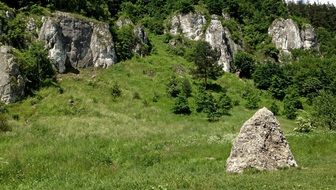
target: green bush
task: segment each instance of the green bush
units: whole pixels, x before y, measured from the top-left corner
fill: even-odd
[[[11,131],[11,127],[9,125],[7,121],[7,118],[4,114],[0,113],[0,132],[4,132]]]
[[[44,86],[49,85],[54,81],[56,74],[54,70],[51,62],[48,57],[48,52],[44,48],[44,44],[37,42],[33,42],[29,47],[29,48],[21,51],[17,50],[13,52],[15,56],[21,72],[26,79],[26,83],[25,88],[26,93],[32,93],[40,88]]]
[[[180,93],[178,97],[176,98],[175,103],[173,107],[173,109],[172,109],[175,114],[182,114],[187,115],[191,114],[191,110],[189,106],[188,99],[184,93]]]
[[[183,78],[182,85],[182,91],[187,97],[191,97],[192,93],[192,87],[190,82],[186,77],[184,80]]]
[[[223,93],[220,95],[217,105],[218,103],[218,112],[222,115],[229,115],[229,112],[233,107],[232,99],[225,93]]]
[[[258,93],[251,89],[247,89],[243,94],[243,98],[246,100],[245,107],[249,109],[257,109],[259,107],[260,97]]]
[[[234,61],[233,61],[235,72],[237,72],[239,73],[239,77],[246,78],[251,78],[255,68],[255,61],[251,55],[245,52],[238,52],[234,57]]]
[[[272,80],[273,76],[282,76],[283,71],[281,67],[277,64],[271,62],[267,62],[262,64],[257,65],[256,69],[253,75],[253,79],[257,88],[261,89],[266,90],[270,88],[272,84]]]
[[[115,99],[122,96],[122,90],[120,86],[117,82],[115,82],[112,87],[111,90],[111,94],[113,99]]]
[[[313,115],[314,119],[320,126],[328,128],[331,130],[336,130],[336,97],[332,94],[330,92],[324,91],[319,92],[319,96],[315,98],[313,105],[314,109]]]
[[[179,82],[176,76],[174,75],[170,78],[169,82],[166,87],[168,95],[172,97],[176,97],[180,94],[181,90],[179,84]]]
[[[275,103],[277,102],[272,102],[270,109],[270,110],[274,115],[278,115],[279,113],[279,106]]]
[[[204,87],[199,87],[198,91],[195,98],[196,106],[196,111],[200,113],[201,112],[205,112],[207,109],[209,101],[210,97],[209,99],[210,96],[206,91]]]
[[[116,31],[116,48],[117,56],[119,60],[125,60],[129,59],[133,57],[133,50],[135,46],[136,42],[136,38],[133,31],[134,29],[134,27],[130,25],[126,25],[128,26],[124,26],[120,29]]]

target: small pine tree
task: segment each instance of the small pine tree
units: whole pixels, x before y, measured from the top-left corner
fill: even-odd
[[[247,92],[243,94],[243,98],[246,100],[245,107],[249,109],[255,109],[259,107],[260,98],[258,94],[251,89],[249,90],[247,90]]]
[[[187,115],[191,114],[191,110],[189,106],[188,99],[184,93],[180,93],[176,100],[175,101],[175,105],[174,103],[173,109],[172,109],[175,114],[182,114]]]
[[[192,91],[192,87],[190,81],[186,78],[185,78],[182,83],[182,92],[186,94],[185,95],[188,97],[191,97]]]
[[[204,87],[200,87],[198,90],[198,91],[195,98],[196,102],[196,111],[200,113],[201,112],[205,112],[207,110],[209,99],[209,95],[206,91]]]
[[[217,121],[218,121],[221,115],[218,111],[218,106],[215,99],[214,98],[211,94],[209,94],[207,102],[207,106],[205,110],[205,113],[207,113],[207,117],[208,121],[212,122]]]

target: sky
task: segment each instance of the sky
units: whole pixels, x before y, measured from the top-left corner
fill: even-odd
[[[336,5],[336,0],[308,0],[310,4],[311,3],[314,3],[315,2],[323,4],[325,4],[329,2],[330,3]],[[288,1],[298,1],[296,0],[285,0]],[[304,0],[304,2],[307,2],[307,0]]]

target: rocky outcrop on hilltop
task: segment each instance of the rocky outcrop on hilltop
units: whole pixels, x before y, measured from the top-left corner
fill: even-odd
[[[254,116],[244,123],[237,138],[236,138],[232,148],[231,153],[227,161],[227,172],[234,173],[241,173],[246,169],[253,168],[259,170],[274,170],[291,167],[297,167],[297,164],[292,154],[287,141],[282,131],[281,131],[279,122],[271,111],[269,111],[266,107],[256,112]]]
[[[81,18],[78,18],[68,13],[56,12],[50,17],[44,19],[42,28],[40,29],[39,36],[39,40],[45,41],[49,53],[49,57],[54,63],[60,73],[64,73],[73,69],[89,67],[107,67],[117,62],[117,59],[115,51],[114,44],[111,33],[110,33],[108,24],[95,22]]]
[[[307,49],[316,48],[317,46],[317,36],[315,32],[313,27],[310,25],[305,25],[301,30],[298,26],[292,19],[285,19],[287,20],[280,18],[282,19],[276,19],[269,28],[268,30],[268,34],[272,37],[272,40],[275,45],[279,50],[283,50],[284,52],[288,52],[293,49]]]
[[[231,65],[233,60],[233,56],[240,48],[232,39],[229,30],[223,26],[219,17],[220,16],[212,15],[210,20],[207,20],[205,16],[199,13],[191,13],[184,15],[180,14],[172,17],[170,26],[169,33],[173,35],[182,35],[187,38],[191,40],[204,40],[208,42],[213,48],[217,48],[222,53],[218,61],[218,64],[222,65],[224,70],[228,73],[231,69]]]
[[[7,103],[11,103],[15,102],[19,100],[23,97],[24,93],[25,85],[25,81],[20,72],[19,67],[15,61],[14,57],[10,52],[12,48],[8,46],[0,46],[0,98],[1,102]]]

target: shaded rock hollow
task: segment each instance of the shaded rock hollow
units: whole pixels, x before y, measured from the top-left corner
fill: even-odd
[[[229,157],[227,160],[227,172],[232,173],[240,173],[249,168],[254,168],[258,170],[276,170],[282,168],[293,167],[297,167],[297,164],[291,151],[288,143],[282,131],[281,131],[279,122],[271,111],[266,108],[263,108],[258,111],[247,121],[243,125],[238,136],[235,140]]]

